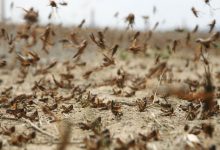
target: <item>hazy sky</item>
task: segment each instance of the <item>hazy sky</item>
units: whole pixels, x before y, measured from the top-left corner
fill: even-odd
[[[193,28],[197,24],[204,28],[208,28],[208,24],[216,17],[218,27],[220,26],[220,22],[217,21],[220,19],[220,9],[212,11],[211,8],[204,3],[204,0],[57,0],[58,3],[63,1],[68,2],[68,6],[59,6],[57,14],[50,20],[48,20],[48,15],[51,11],[51,7],[49,5],[49,0],[6,0],[7,18],[11,18],[12,21],[21,22],[23,21],[22,16],[23,10],[17,7],[23,7],[27,9],[32,6],[38,10],[40,15],[40,22],[45,24],[50,22],[63,23],[64,25],[79,24],[83,18],[87,20],[86,24],[89,25],[90,23],[91,12],[94,11],[95,17],[95,21],[96,25],[102,26],[117,27],[125,27],[126,25],[124,22],[125,17],[130,13],[134,13],[136,17],[135,22],[135,28],[144,28],[144,22],[142,18],[143,15],[147,15],[150,16],[150,25],[153,26],[157,21],[161,22],[158,28],[162,29],[175,27],[188,27]],[[220,8],[220,0],[210,0],[210,3],[213,8]],[[190,8],[195,7],[199,12],[199,18],[196,18],[192,13]],[[13,1],[14,3],[14,7],[12,11],[10,11],[10,3]],[[153,7],[156,6],[157,10],[156,14],[153,14]],[[114,13],[119,12],[118,18],[114,18]]]

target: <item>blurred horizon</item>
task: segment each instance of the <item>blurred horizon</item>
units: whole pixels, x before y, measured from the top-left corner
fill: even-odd
[[[198,24],[201,30],[205,30],[209,28],[208,24],[214,19],[220,18],[220,0],[211,0],[209,5],[205,4],[204,0],[189,0],[185,1],[179,0],[171,0],[167,1],[161,0],[142,0],[138,1],[130,0],[75,0],[74,1],[68,0],[56,0],[57,3],[62,2],[66,2],[69,4],[67,6],[63,6],[59,5],[57,11],[49,6],[49,0],[24,0],[20,1],[16,0],[7,0],[4,5],[5,13],[5,18],[6,22],[11,23],[24,23],[23,16],[26,12],[21,8],[28,9],[32,7],[39,12],[39,23],[44,25],[50,23],[57,24],[61,24],[67,26],[78,25],[84,18],[86,21],[85,26],[99,27],[122,28],[126,28],[125,18],[129,13],[133,13],[135,16],[135,22],[134,29],[138,29],[153,28],[156,22],[159,22],[158,30],[167,30],[179,28],[185,28],[192,29]],[[193,14],[191,10],[192,7],[195,7],[198,11],[199,15],[197,19]],[[150,16],[147,24],[144,23],[143,16]],[[220,30],[220,24],[217,20],[216,24],[216,28]],[[52,12],[53,11],[52,19],[48,19],[48,15]],[[117,12],[118,16],[114,17]],[[13,6],[11,5],[13,2]]]

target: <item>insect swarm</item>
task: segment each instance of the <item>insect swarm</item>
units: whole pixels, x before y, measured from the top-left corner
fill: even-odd
[[[13,23],[9,20],[0,24],[0,135],[0,149],[37,149],[41,146],[46,149],[87,149],[92,150],[113,149],[118,150],[135,149],[139,150],[154,149],[213,149],[218,146],[220,126],[218,122],[220,115],[218,100],[220,95],[219,46],[219,38],[217,10],[213,9],[209,4],[214,5],[214,1],[200,0],[192,6],[187,4],[188,12],[191,16],[189,27],[172,24],[173,28],[165,29],[168,23],[174,23],[159,17],[163,14],[162,6],[155,6],[142,14],[134,11],[129,14],[119,7],[111,16],[121,28],[116,28],[109,24],[103,27],[92,26],[92,19],[82,14],[72,14],[71,18],[79,22],[71,26],[64,24],[69,10],[78,4],[65,0],[51,0],[45,2],[45,8],[50,13],[48,17],[49,24],[44,24],[42,9],[37,9],[37,5],[22,9],[23,15],[21,24]],[[8,17],[14,18],[14,13],[17,3],[13,4]],[[63,15],[58,17],[53,17],[55,10]],[[90,3],[85,3],[79,9],[86,9]],[[212,12],[214,16],[209,16],[209,12],[202,12],[208,9]],[[104,19],[110,19],[103,12]],[[98,7],[94,0],[91,4]],[[173,9],[169,9],[173,13],[178,13]],[[130,1],[123,4],[128,6]],[[136,0],[133,4],[139,4]]]

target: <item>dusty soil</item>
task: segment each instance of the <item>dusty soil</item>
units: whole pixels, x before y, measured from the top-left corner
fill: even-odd
[[[91,32],[96,33],[96,30],[83,31],[79,30],[78,35],[81,39],[85,38],[89,43],[85,51],[78,60],[71,57],[78,51],[75,47],[66,47],[59,43],[60,39],[67,37],[67,33],[61,34],[58,32],[53,40],[55,44],[49,48],[49,54],[47,54],[41,49],[42,44],[39,40],[36,45],[27,48],[25,41],[17,38],[15,41],[15,48],[12,53],[8,53],[9,46],[3,36],[1,39],[1,60],[5,60],[7,64],[0,68],[0,90],[1,94],[0,101],[0,149],[5,150],[16,150],[25,149],[32,150],[39,149],[46,150],[59,149],[60,145],[64,146],[68,149],[142,149],[144,148],[156,150],[163,149],[218,149],[220,146],[220,121],[219,110],[215,109],[214,113],[205,118],[200,116],[203,111],[201,108],[202,102],[198,99],[191,100],[182,98],[177,95],[173,94],[174,90],[185,94],[203,91],[205,79],[205,66],[202,60],[194,61],[194,53],[193,49],[199,45],[194,44],[194,48],[187,48],[185,45],[175,52],[170,53],[164,48],[157,50],[152,47],[148,48],[145,53],[134,54],[126,48],[130,46],[130,40],[117,41],[120,47],[114,56],[115,64],[97,70],[95,69],[103,63],[103,53],[109,54],[108,50],[101,50],[88,38]],[[220,70],[219,53],[213,49],[208,52],[208,59],[212,78],[212,82],[215,87],[214,100],[219,101],[218,95],[220,88],[219,72]],[[17,59],[16,52],[24,55],[23,47],[38,53],[40,60],[35,64],[25,67],[21,67],[21,62]],[[105,34],[112,39],[106,39],[106,43],[112,46],[116,41],[114,32]],[[165,69],[159,69],[153,74],[152,69],[161,64],[166,63]],[[49,69],[41,70],[57,60],[57,63]],[[88,71],[94,71],[86,79],[84,75]],[[73,75],[67,81],[62,74]],[[160,60],[155,63],[155,56],[161,55]],[[9,32],[16,33],[12,29],[8,29]],[[163,37],[156,37],[161,39],[163,46]],[[151,43],[155,43],[154,39]]]

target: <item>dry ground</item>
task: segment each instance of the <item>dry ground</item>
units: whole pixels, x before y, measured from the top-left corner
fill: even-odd
[[[120,46],[115,57],[115,64],[94,72],[86,79],[82,76],[88,71],[103,63],[103,56],[98,47],[89,40],[88,35],[92,32],[96,33],[96,29],[86,31],[77,31],[81,39],[86,38],[89,42],[85,52],[78,61],[72,58],[77,49],[70,47],[65,48],[58,41],[68,33],[61,34],[57,30],[55,41],[55,45],[49,49],[50,54],[46,54],[41,49],[41,42],[30,48],[38,53],[40,60],[36,65],[32,65],[24,68],[29,70],[25,78],[20,78],[21,70],[20,62],[16,58],[16,51],[20,52],[22,48],[25,44],[25,40],[17,40],[15,49],[12,53],[8,53],[8,46],[6,41],[1,37],[1,59],[5,59],[8,64],[0,69],[0,90],[1,94],[0,103],[0,149],[5,150],[13,150],[24,149],[33,150],[38,149],[47,150],[58,149],[61,143],[65,145],[62,139],[70,133],[67,143],[67,149],[98,149],[120,149],[141,149],[139,145],[143,144],[145,148],[156,150],[163,149],[212,149],[220,147],[220,118],[218,110],[211,116],[202,120],[199,114],[201,112],[199,100],[195,103],[174,96],[169,92],[175,89],[184,93],[188,93],[192,90],[197,91],[203,90],[204,76],[204,63],[200,60],[194,61],[194,52],[192,46],[191,49],[182,46],[180,50],[170,53],[165,49],[163,36],[167,36],[172,34],[172,38],[176,38],[175,33],[165,33],[160,37],[156,34],[158,40],[152,40],[150,44],[158,43],[162,50],[156,50],[152,46],[147,49],[145,54],[134,54],[125,49],[130,45],[129,40],[119,41],[119,44],[115,38],[117,33],[106,33],[111,40],[106,39],[110,46],[117,42]],[[215,89],[215,100],[219,101],[218,95],[220,88],[220,80],[219,76],[220,70],[220,65],[218,48],[212,51],[210,49],[208,58],[210,65],[213,82]],[[74,78],[70,79],[70,87],[59,87],[54,81],[52,75],[60,82],[62,73],[74,75]],[[150,76],[151,69],[165,61],[167,71],[159,71]],[[45,73],[36,73],[39,68],[44,68],[56,60],[57,64]],[[160,62],[155,65],[155,55],[161,54]],[[27,139],[32,132],[36,133],[36,137]],[[19,115],[18,109],[26,112],[26,115]],[[106,129],[110,130],[106,134],[100,133]],[[147,105],[140,111],[139,109],[143,104]],[[120,87],[119,82],[123,82],[124,86]],[[13,126],[16,131],[11,131]],[[37,88],[35,82],[39,82]],[[190,82],[194,84],[190,88]],[[36,117],[32,114],[37,112]],[[68,71],[68,66],[72,68]],[[177,37],[182,36],[178,33]],[[83,32],[83,36],[79,34]],[[82,64],[86,61],[86,65]],[[64,81],[66,85],[68,81]],[[122,143],[117,139],[121,139]]]

